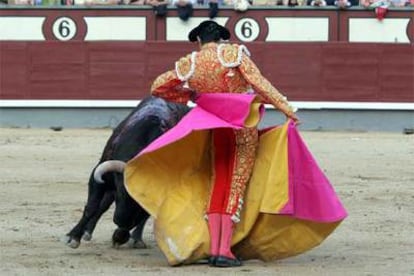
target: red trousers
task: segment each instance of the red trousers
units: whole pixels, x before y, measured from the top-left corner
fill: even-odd
[[[209,205],[207,209],[207,214],[214,213],[227,214],[232,215],[234,220],[238,220],[242,206],[244,193],[251,176],[255,160],[258,143],[258,132],[256,128],[246,128],[237,130],[223,128],[213,130],[212,140],[213,146],[213,166],[214,170],[212,184],[213,182]]]

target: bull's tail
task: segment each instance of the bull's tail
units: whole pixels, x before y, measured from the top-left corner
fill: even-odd
[[[122,161],[118,160],[109,160],[102,163],[101,163],[95,168],[94,173],[94,178],[96,182],[100,183],[104,183],[102,177],[105,173],[110,172],[116,172],[123,173],[124,169],[125,169],[126,163]]]

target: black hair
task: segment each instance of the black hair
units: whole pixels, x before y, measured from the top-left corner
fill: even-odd
[[[220,41],[221,37],[221,34],[219,28],[218,29],[217,25],[211,24],[206,27],[202,29],[198,35],[198,36],[200,39],[202,44],[208,43],[211,42],[216,42]]]
[[[221,39],[228,40],[230,37],[230,33],[228,29],[220,25],[213,21],[207,20],[209,21],[204,21],[201,23],[188,34],[189,41],[193,42],[197,41],[197,37],[198,38],[200,39],[202,44],[204,44],[210,42],[217,42],[221,40]]]

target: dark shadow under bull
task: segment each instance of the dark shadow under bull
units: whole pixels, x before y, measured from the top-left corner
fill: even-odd
[[[75,227],[67,235],[67,245],[76,249],[80,244],[81,238],[89,241],[100,218],[115,201],[115,209],[113,220],[118,227],[114,232],[112,238],[113,245],[117,247],[125,243],[131,238],[133,239],[133,246],[139,248],[145,248],[146,246],[142,239],[142,232],[149,215],[142,207],[129,196],[124,185],[123,170],[125,163],[133,157],[158,137],[177,124],[180,119],[190,110],[186,105],[171,103],[156,97],[148,97],[143,100],[115,129],[107,142],[99,162],[92,171],[89,179],[87,202],[82,217]],[[133,228],[132,237],[130,233]]]

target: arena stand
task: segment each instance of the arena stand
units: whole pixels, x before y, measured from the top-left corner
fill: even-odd
[[[148,94],[152,79],[165,70],[170,69],[177,58],[195,49],[195,45],[186,41],[187,32],[203,20],[208,19],[208,9],[204,7],[196,8],[193,16],[186,22],[179,19],[174,8],[170,6],[166,17],[156,17],[149,6],[24,6],[0,5],[0,126],[37,127],[48,127],[57,125],[65,127],[111,127],[117,124],[141,98]],[[336,129],[400,131],[414,126],[414,7],[390,8],[383,20],[377,20],[374,11],[358,7],[341,10],[334,7],[318,8],[314,7],[252,6],[245,12],[236,12],[231,8],[222,8],[216,20],[230,29],[233,42],[245,44],[266,77],[287,96],[299,110],[304,129]],[[271,110],[265,118],[264,125],[283,118]]]

